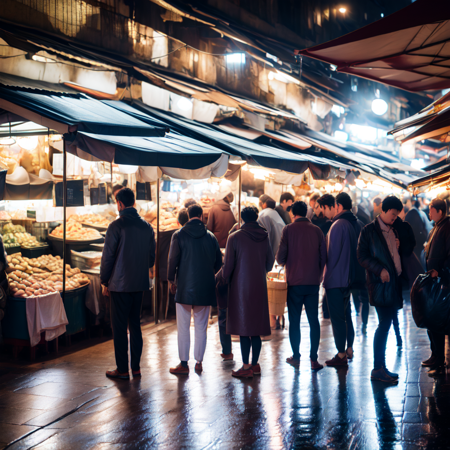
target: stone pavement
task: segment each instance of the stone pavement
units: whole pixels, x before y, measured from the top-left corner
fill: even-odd
[[[284,358],[291,355],[287,331],[275,331],[270,340],[264,342],[261,357],[262,376],[243,381],[231,378],[231,369],[239,367],[241,362],[238,342],[233,344],[236,363],[221,362],[217,323],[210,325],[203,372],[200,376],[193,371],[194,361],[190,361],[191,373],[187,378],[169,374],[169,367],[177,364],[177,336],[174,322],[144,327],[143,378],[129,381],[112,381],[103,376],[106,369],[114,368],[112,340],[97,340],[76,345],[54,357],[38,358],[37,363],[13,362],[4,354],[0,366],[0,448],[67,449],[144,449],[149,448],[172,449],[275,449],[294,448],[317,449],[450,449],[450,375],[434,381],[420,366],[420,361],[430,355],[426,332],[415,327],[409,306],[400,312],[400,322],[404,343],[403,350],[397,351],[393,329],[389,338],[387,355],[388,367],[400,374],[399,386],[387,387],[370,381],[372,354],[372,339],[376,324],[375,311],[371,308],[367,336],[361,333],[360,317],[354,318],[358,324],[354,358],[348,369],[325,368],[317,373],[311,373],[309,365],[309,330],[306,317],[302,317],[302,362],[299,370],[287,365]],[[321,319],[322,337],[318,359],[322,362],[335,354],[330,321]]]

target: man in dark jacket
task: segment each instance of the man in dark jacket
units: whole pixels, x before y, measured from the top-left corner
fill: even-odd
[[[445,201],[437,198],[430,203],[430,218],[435,224],[428,237],[425,251],[427,267],[427,271],[431,271],[432,277],[441,277],[445,284],[450,283],[450,217],[447,216],[447,207]],[[428,360],[421,362],[424,367],[430,367],[429,375],[441,375],[445,369],[445,335],[428,330],[428,334],[430,339],[432,354]]]
[[[317,226],[321,229],[325,237],[326,237],[333,223],[332,221],[336,214],[336,209],[335,198],[329,194],[325,194],[318,199],[317,202],[320,206],[322,210],[323,215],[327,220]]]
[[[374,367],[371,374],[371,379],[393,384],[398,383],[398,375],[387,370],[385,363],[385,352],[390,327],[398,311],[402,306],[401,283],[400,276],[402,272],[401,260],[399,252],[400,243],[393,227],[394,222],[403,207],[402,203],[396,196],[387,196],[382,203],[382,212],[377,218],[363,229],[360,236],[358,246],[358,261],[366,270],[370,304],[376,307],[379,323],[374,338]]]
[[[357,241],[362,225],[351,211],[352,201],[348,193],[339,193],[336,198],[336,210],[337,214],[333,219],[333,224],[327,236],[327,262],[324,275],[324,284],[329,312],[333,328],[335,342],[338,352],[335,357],[325,363],[329,366],[348,366],[348,360],[353,357],[354,328],[352,323],[349,303],[351,286],[358,278],[358,272],[356,256]]]
[[[195,339],[194,356],[197,362],[194,369],[198,372],[202,372],[202,362],[206,346],[206,336],[210,307],[216,305],[215,280],[215,274],[220,270],[222,263],[222,255],[216,238],[206,227],[202,222],[203,210],[200,205],[194,204],[188,208],[189,221],[179,230],[173,234],[169,253],[168,276],[172,292],[176,291],[175,297],[177,321],[179,355],[181,362],[177,367],[169,369],[172,374],[189,374],[188,364],[190,347],[190,332],[191,312],[193,309],[195,332]],[[177,286],[173,284],[177,277]]]
[[[292,207],[292,212],[294,216],[294,222],[286,226],[283,230],[282,236],[276,258],[278,263],[285,266],[288,289],[287,305],[290,325],[289,334],[293,355],[285,360],[290,364],[296,366],[300,365],[300,322],[302,309],[304,304],[310,328],[310,358],[312,371],[322,370],[323,366],[318,361],[318,351],[320,339],[320,326],[318,318],[319,289],[326,260],[326,244],[322,231],[306,218],[307,206],[304,202],[295,202]]]
[[[294,198],[292,194],[288,192],[286,192],[280,195],[280,203],[275,209],[278,213],[284,222],[286,224],[290,224],[291,220],[289,214],[287,210],[293,204],[294,200]]]
[[[421,263],[424,265],[423,250],[424,252],[424,245],[430,232],[432,228],[432,224],[428,219],[425,213],[419,209],[420,203],[417,199],[412,202],[414,206],[409,210],[405,217],[405,221],[409,223],[413,230],[416,242],[416,245],[414,249],[414,252]]]
[[[207,224],[208,230],[212,232],[218,241],[220,248],[225,248],[229,233],[236,221],[230,206],[234,198],[232,193],[230,193],[224,198],[214,203],[209,212]]]
[[[107,231],[102,256],[100,278],[104,294],[111,296],[111,319],[117,368],[106,372],[106,376],[112,378],[129,379],[127,325],[129,325],[131,354],[131,369],[134,377],[140,376],[140,361],[143,344],[140,322],[140,314],[143,295],[143,291],[149,290],[149,270],[153,267],[155,260],[155,237],[151,225],[141,218],[134,207],[135,199],[133,191],[128,188],[124,188],[117,192],[116,197],[120,217],[110,224]]]

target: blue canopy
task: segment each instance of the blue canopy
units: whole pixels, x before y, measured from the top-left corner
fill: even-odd
[[[50,92],[8,87],[2,85],[0,89],[0,107],[6,110],[24,117],[29,120],[54,129],[68,131],[82,131],[96,134],[130,136],[164,136],[167,127],[157,127],[141,121],[134,117],[95,99],[91,98],[84,94],[71,94]],[[61,128],[57,124],[66,126]]]
[[[161,166],[192,170],[207,166],[217,161],[225,152],[222,151],[200,141],[175,133],[170,133],[163,137],[127,137],[121,136],[99,135],[79,131],[75,134],[64,135],[68,152],[80,156],[77,148],[101,160],[118,164],[148,166]]]

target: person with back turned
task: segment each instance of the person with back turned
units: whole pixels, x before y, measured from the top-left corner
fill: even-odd
[[[140,315],[143,296],[143,291],[149,290],[149,272],[155,261],[155,236],[151,225],[141,218],[134,207],[135,199],[133,191],[126,187],[117,192],[116,199],[120,217],[109,225],[106,235],[102,256],[100,277],[103,293],[111,296],[111,320],[117,369],[106,372],[106,376],[111,378],[130,379],[128,364],[128,345],[127,326],[130,333],[131,367],[133,377],[140,377],[140,361],[143,345],[140,321]]]
[[[428,237],[425,251],[427,271],[431,271],[431,277],[440,277],[446,286],[450,281],[450,219],[447,215],[447,206],[445,201],[437,198],[431,201],[429,212],[430,218],[435,224]],[[432,354],[428,360],[422,362],[422,365],[430,368],[429,375],[433,376],[445,374],[445,335],[428,330],[428,334],[430,339]]]

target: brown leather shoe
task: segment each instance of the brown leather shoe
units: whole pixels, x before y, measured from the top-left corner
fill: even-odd
[[[238,378],[252,378],[253,376],[253,372],[251,368],[247,369],[244,369],[244,367],[242,367],[237,371],[232,371],[232,376]]]
[[[255,364],[257,365],[252,365],[251,369],[252,369],[254,375],[261,375],[261,368],[259,364]]]
[[[195,366],[195,372],[200,373],[201,373],[203,369],[202,364],[202,362],[197,362]]]
[[[141,371],[139,370],[137,371],[132,371],[133,378],[136,378],[141,377]]]
[[[130,379],[129,373],[127,372],[123,373],[119,373],[117,369],[113,370],[106,371],[106,376],[109,378],[117,379],[128,380]]]
[[[188,375],[189,373],[189,367],[185,367],[180,363],[179,365],[174,368],[170,368],[170,373],[178,375],[178,374],[183,375]]]
[[[291,365],[295,367],[298,367],[300,364],[300,359],[296,359],[292,356],[287,358],[286,357],[286,362]]]
[[[337,353],[331,360],[326,361],[325,365],[332,367],[337,367],[348,366],[348,364],[347,355],[342,358],[341,359]]]
[[[324,366],[317,361],[312,361],[311,359],[311,370],[315,371],[319,371],[319,370],[323,369]]]
[[[436,357],[434,355],[430,355],[432,356],[426,360],[421,362],[421,365],[424,367],[429,367],[434,366],[437,361]]]
[[[234,356],[233,353],[228,353],[230,354],[221,354],[221,356],[224,362],[225,361],[229,361],[233,360]]]

